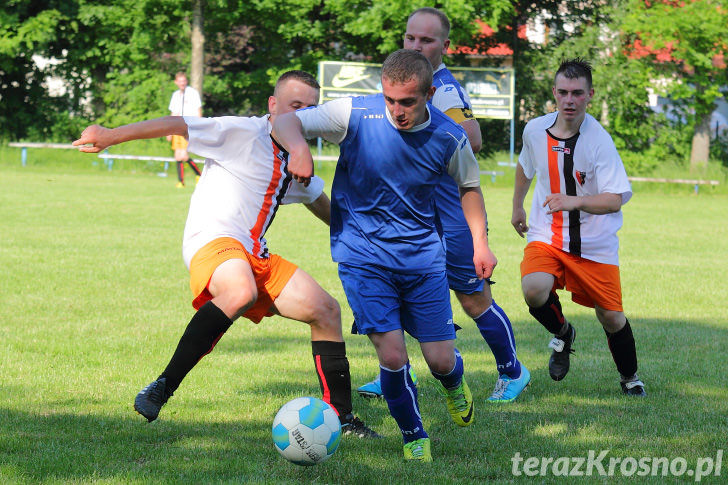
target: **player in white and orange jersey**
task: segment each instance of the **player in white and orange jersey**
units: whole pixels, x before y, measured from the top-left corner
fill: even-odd
[[[607,335],[608,345],[621,377],[621,388],[626,395],[646,396],[644,384],[637,376],[637,362],[635,342],[630,324],[623,312],[618,261],[618,231],[622,224],[621,206],[631,198],[632,192],[624,167],[612,139],[596,119],[586,113],[586,108],[593,95],[591,66],[582,59],[563,61],[555,76],[553,91],[558,111],[529,121],[523,133],[523,147],[517,168],[513,202],[512,224],[522,238],[527,233],[528,241],[521,266],[523,294],[530,312],[554,337],[549,346],[553,350],[549,363],[551,378],[558,381],[565,377],[570,367],[570,355],[575,337],[574,327],[564,318],[556,290],[566,288],[576,303],[593,308]],[[528,226],[523,203],[534,176],[537,180]]]
[[[109,129],[96,125],[87,128],[73,145],[81,145],[81,152],[97,152],[109,146],[130,140],[180,134],[189,140],[189,150],[206,158],[203,173],[192,197],[184,234],[183,258],[190,271],[190,283],[194,297],[193,305],[197,312],[190,321],[168,365],[161,375],[138,394],[134,404],[136,410],[151,422],[156,419],[160,410],[196,363],[214,348],[217,342],[238,317],[243,316],[257,323],[267,316],[276,314],[309,324],[315,365],[324,400],[333,406],[340,418],[344,433],[365,437],[379,437],[352,413],[350,374],[341,327],[340,309],[337,301],[322,289],[309,275],[292,263],[268,251],[264,235],[281,203],[303,202],[321,219],[329,223],[330,201],[323,191],[323,180],[317,179],[307,186],[294,182],[287,169],[288,155],[271,136],[272,122],[279,115],[317,104],[320,86],[312,75],[301,71],[289,71],[280,77],[268,102],[269,114],[262,117],[231,117],[209,118],[170,116]]]

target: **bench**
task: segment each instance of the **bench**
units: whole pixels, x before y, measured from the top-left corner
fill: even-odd
[[[111,154],[105,151],[97,155],[104,160],[110,172],[113,167],[114,160],[121,160],[123,159],[128,160],[151,161],[159,161],[164,162],[164,167],[162,172],[157,175],[165,176],[170,162],[175,163],[177,160],[173,157],[151,156],[133,155]],[[204,164],[204,159],[192,159],[194,163]]]
[[[21,148],[21,163],[24,168],[27,163],[27,148],[65,149],[71,149],[78,150],[79,146],[74,146],[70,144],[46,143],[22,142],[10,142],[7,146]],[[165,173],[169,162],[173,162],[176,160],[172,157],[158,157],[146,156],[124,155],[113,155],[106,152],[99,154],[99,158],[103,159],[107,166],[108,170],[112,170],[114,159],[131,159],[136,160],[159,161],[165,162]],[[193,160],[196,162],[204,163],[204,160]]]
[[[45,143],[19,142],[11,142],[7,145],[13,147],[18,147],[22,148],[21,153],[21,163],[24,168],[27,162],[27,148],[41,148],[64,149],[74,149],[78,150],[78,147],[67,144]]]
[[[104,159],[110,171],[113,166],[113,161],[116,159],[123,159],[147,161],[160,161],[165,162],[163,172],[159,174],[161,176],[166,176],[169,162],[176,162],[176,158],[172,157],[144,156],[110,154],[106,152],[99,154],[100,158]],[[339,156],[313,156],[314,160],[321,161],[337,161]],[[204,160],[200,159],[193,159],[194,162],[204,164]],[[166,174],[162,175],[162,173]]]
[[[637,177],[627,177],[631,181],[644,182],[663,183],[689,184],[694,186],[694,191],[697,195],[700,185],[710,185],[712,186],[719,185],[719,181],[715,180],[686,179],[677,179],[659,178]]]

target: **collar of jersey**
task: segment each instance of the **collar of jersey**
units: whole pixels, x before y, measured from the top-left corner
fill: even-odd
[[[424,129],[428,127],[430,123],[431,119],[431,114],[428,103],[426,106],[427,113],[427,117],[426,121],[407,130],[399,130],[396,124],[393,120],[389,111],[385,105],[385,109],[384,109],[387,119],[392,126],[399,131],[408,132],[413,133],[411,132],[416,132]]]

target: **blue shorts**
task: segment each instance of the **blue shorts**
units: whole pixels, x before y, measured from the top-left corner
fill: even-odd
[[[425,274],[407,274],[395,273],[379,267],[373,266],[366,267],[352,266],[340,263],[338,269],[340,278],[355,320],[353,331],[360,334],[381,333],[396,330],[403,330],[420,342],[455,340],[455,330],[446,275],[444,271]]]
[[[473,263],[473,244],[471,232],[464,215],[461,204],[458,187],[452,177],[446,176],[438,184],[436,194],[436,227],[443,243],[446,253],[447,278],[450,289],[466,294],[471,294],[481,291],[484,285],[484,280],[478,279]]]

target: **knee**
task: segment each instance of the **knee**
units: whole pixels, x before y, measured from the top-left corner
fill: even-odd
[[[311,317],[310,325],[324,329],[336,329],[340,330],[341,324],[341,312],[339,304],[334,298],[327,294],[325,298],[319,299],[311,310]]]
[[[611,334],[618,332],[626,325],[626,318],[623,312],[606,310],[596,307],[596,314],[605,331]]]
[[[522,288],[524,299],[527,304],[530,308],[537,308],[543,306],[547,301],[550,290],[546,290],[543,288],[533,285],[527,285],[523,284]]]
[[[224,312],[234,320],[244,314],[250,307],[254,305],[257,300],[257,291],[255,288],[251,289],[243,286],[237,288],[233,291],[227,291],[215,297],[215,303]]]
[[[449,374],[455,366],[456,360],[454,349],[452,345],[447,344],[437,345],[429,345],[426,349],[423,346],[423,354],[431,372],[442,375]]]
[[[555,278],[551,274],[540,272],[524,275],[521,281],[524,298],[530,308],[537,308],[543,306],[548,299],[554,285]]]
[[[466,294],[458,293],[456,294],[461,305],[465,313],[471,318],[476,318],[484,313],[492,304],[492,299],[489,293],[487,294],[483,291],[471,294]]]
[[[382,351],[379,356],[380,360],[380,364],[387,369],[393,370],[397,370],[403,367],[407,363],[408,359],[406,352],[403,352],[397,349],[387,349],[389,350]]]

